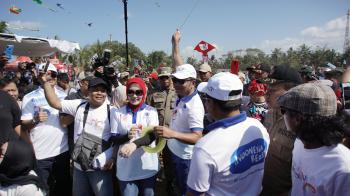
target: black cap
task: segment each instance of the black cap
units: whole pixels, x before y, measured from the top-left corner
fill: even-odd
[[[303,83],[302,79],[299,73],[294,69],[287,65],[280,65],[274,67],[270,76],[270,78],[275,80],[278,82],[290,82],[295,84],[299,84]]]
[[[62,81],[68,81],[69,83],[69,77],[67,73],[59,73],[57,76],[57,80]]]
[[[270,73],[271,71],[271,67],[268,65],[264,64],[260,64],[256,69],[257,70],[259,70]]]
[[[88,88],[89,89],[96,86],[101,85],[105,87],[107,89],[108,89],[108,85],[107,84],[103,79],[96,77],[93,78],[89,81]]]

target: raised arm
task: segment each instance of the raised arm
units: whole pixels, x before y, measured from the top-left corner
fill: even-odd
[[[42,74],[40,78],[42,81],[44,91],[46,99],[47,99],[48,103],[51,107],[61,111],[62,109],[62,107],[60,99],[58,98],[52,85],[49,82],[48,83],[46,78],[47,76],[46,72],[45,74]]]
[[[180,54],[179,43],[180,43],[181,35],[179,31],[178,30],[173,34],[172,39],[172,55],[173,65],[175,69],[178,66],[183,64],[183,61]]]

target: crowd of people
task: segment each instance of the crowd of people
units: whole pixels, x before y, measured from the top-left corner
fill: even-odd
[[[316,70],[311,66],[303,66],[299,71],[287,65],[272,66],[258,63],[236,74],[227,72],[213,73],[211,65],[205,62],[196,68],[192,65],[184,63],[179,51],[181,35],[177,30],[172,37],[173,67],[161,66],[159,70],[144,74],[124,72],[118,73],[102,64],[95,64],[92,71],[81,71],[73,84],[66,73],[59,73],[54,65],[36,60],[32,63],[20,63],[17,72],[7,72],[1,69],[0,84],[0,144],[1,148],[0,165],[0,196],[38,196],[47,195],[102,196],[121,195],[125,196],[182,195],[192,196],[267,195],[348,195],[350,191],[350,162],[349,137],[350,109],[346,103],[350,97],[342,85],[350,82],[350,68],[343,70]],[[166,144],[159,154],[145,150],[146,146],[154,148],[165,138]],[[160,181],[164,187],[162,193],[156,191]],[[1,68],[8,60],[1,56]]]

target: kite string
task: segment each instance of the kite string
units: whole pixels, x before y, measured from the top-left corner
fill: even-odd
[[[186,17],[184,21],[178,28],[179,30],[182,29],[182,28],[185,24],[189,18],[196,7],[199,1],[200,0],[196,0],[196,1],[188,15]]]

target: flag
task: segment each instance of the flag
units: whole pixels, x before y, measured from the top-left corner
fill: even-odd
[[[238,75],[239,69],[239,64],[240,64],[239,60],[235,59],[234,58],[231,62],[230,72],[233,74],[234,74]]]

